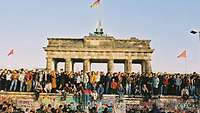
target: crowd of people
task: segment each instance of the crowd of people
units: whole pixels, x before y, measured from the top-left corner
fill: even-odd
[[[141,73],[143,74],[137,73],[116,72],[110,73],[111,72],[106,73],[97,71],[85,72],[81,71],[77,72],[66,72],[61,69],[60,71],[36,70],[28,70],[22,69],[16,70],[0,69],[0,90],[3,91],[33,92],[35,92],[37,101],[41,92],[46,93],[62,93],[62,100],[65,100],[68,94],[74,94],[77,103],[80,103],[87,107],[93,101],[98,100],[102,98],[103,94],[116,94],[120,96],[118,97],[123,97],[125,94],[131,97],[135,95],[142,95],[144,100],[144,101],[148,101],[153,95],[171,95],[182,96],[183,100],[187,100],[190,97],[197,99],[200,99],[200,75],[196,73],[188,74],[182,74],[178,73],[174,74],[162,73]]]
[[[73,93],[81,90],[88,89],[95,91],[100,94],[117,94],[121,95],[125,94],[130,95],[138,95],[142,94],[147,93],[154,95],[177,95],[177,96],[181,95],[182,90],[184,89],[188,95],[193,96],[198,96],[199,91],[200,87],[200,77],[197,73],[189,74],[182,74],[176,73],[178,74],[156,73],[141,73],[143,74],[135,73],[131,73],[117,72],[113,73],[95,72],[93,71],[85,73],[83,71],[75,72],[65,72],[61,69],[59,72],[43,70],[37,70],[33,71],[21,69],[19,70],[14,70],[0,69],[0,89],[4,91],[11,91],[30,92],[39,89],[43,92],[48,92],[55,93],[64,90],[68,93]]]

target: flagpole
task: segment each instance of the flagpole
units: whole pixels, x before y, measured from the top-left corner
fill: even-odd
[[[187,71],[187,53],[186,48],[182,53],[177,56],[177,58],[182,58],[186,61],[184,61],[185,63],[184,66],[185,64],[185,69],[184,70],[186,75]]]
[[[99,0],[99,3],[97,7],[97,15],[98,21],[97,19],[97,24],[101,23],[101,12],[100,11],[102,10],[100,9],[101,7],[102,2],[101,4],[102,0],[101,2]]]
[[[98,29],[96,32],[100,32],[100,31],[97,31],[101,29],[98,29],[98,27],[101,27],[101,26],[99,26],[99,23],[101,23],[101,9],[100,8],[101,8],[101,5],[102,3],[101,3],[101,0],[96,0],[91,4],[91,6],[90,6],[91,8],[95,8],[96,11],[96,15],[97,15],[97,26],[96,26],[97,28],[96,29]]]
[[[187,56],[185,59],[185,74],[187,74]]]
[[[187,56],[188,58],[187,51],[186,53],[185,62],[185,74],[187,74]],[[187,50],[185,49],[186,52]]]

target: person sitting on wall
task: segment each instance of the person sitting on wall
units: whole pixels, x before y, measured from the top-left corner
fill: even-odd
[[[101,83],[100,85],[99,83],[99,87],[97,89],[98,97],[101,101],[104,91],[104,88]]]
[[[119,93],[119,98],[121,99],[125,93],[125,89],[123,88],[122,84],[120,84],[118,89],[117,90],[118,95]]]
[[[51,79],[52,91],[50,92],[55,93],[56,93],[56,86],[57,88],[56,80],[56,76],[57,76],[55,71],[52,71],[51,74]]]
[[[142,87],[142,91],[143,99],[145,102],[148,102],[151,97],[151,94],[148,89],[145,83]]]
[[[97,100],[98,96],[98,94],[96,90],[93,90],[91,93],[91,101],[94,102]]]
[[[62,92],[61,90],[62,95],[61,100],[63,100],[63,102],[66,98],[66,97],[70,92],[72,90],[70,86],[69,88],[69,84],[67,82],[64,87],[63,85]]]
[[[189,91],[186,87],[184,88],[183,88],[181,92],[181,96],[184,101],[187,101],[189,98]]]
[[[44,91],[47,93],[51,93],[52,89],[52,85],[51,81],[47,81],[46,86],[45,84]]]
[[[35,100],[38,100],[40,93],[43,89],[42,86],[39,81],[36,81],[34,92],[35,92]]]
[[[195,91],[194,95],[194,99],[200,100],[200,89],[198,88],[196,88]]]

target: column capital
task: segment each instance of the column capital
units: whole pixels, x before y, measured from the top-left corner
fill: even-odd
[[[90,59],[86,58],[87,59],[82,59],[85,61],[90,61]]]
[[[72,59],[70,58],[64,58],[66,62],[67,61],[72,61]]]

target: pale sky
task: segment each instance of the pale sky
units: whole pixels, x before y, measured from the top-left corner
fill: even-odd
[[[191,72],[195,71],[200,72],[200,40],[198,39],[198,35],[193,35],[188,32],[193,29],[200,29],[200,17],[199,13],[200,9],[200,0],[103,0],[99,9],[94,9],[90,8],[90,4],[95,0],[16,0],[0,0],[0,46],[1,44],[0,53],[0,68],[42,68],[46,66],[45,53],[42,47],[46,46],[47,42],[47,37],[69,37],[82,38],[90,32],[93,32],[96,25],[97,20],[101,20],[106,33],[117,38],[122,38],[137,37],[140,39],[147,39],[152,40],[151,45],[155,50],[152,59],[152,67],[154,72],[185,72],[185,61],[176,58],[178,54],[187,49],[187,71]],[[12,48],[15,49],[15,54],[9,57],[7,55]]]

